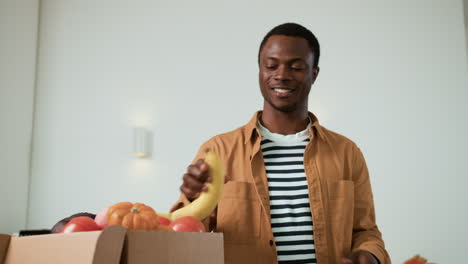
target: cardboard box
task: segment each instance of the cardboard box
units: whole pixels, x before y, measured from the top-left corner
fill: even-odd
[[[102,231],[73,233],[69,234],[59,234],[19,237],[14,237],[7,235],[0,235],[0,264],[64,264],[137,264],[156,263],[179,264],[185,263],[202,264],[217,264],[224,263],[223,240],[223,233],[200,233],[156,231],[134,231],[118,226],[110,226]]]

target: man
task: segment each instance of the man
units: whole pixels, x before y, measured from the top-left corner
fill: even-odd
[[[207,166],[202,159],[204,149],[213,149],[224,162],[227,180],[222,197],[215,212],[204,222],[209,229],[224,233],[225,263],[317,263],[321,264],[336,263],[346,264],[355,263],[374,263],[389,264],[390,260],[375,221],[373,200],[368,172],[362,153],[352,141],[321,126],[315,116],[308,112],[308,98],[311,87],[319,73],[318,63],[320,54],[319,44],[313,33],[298,24],[286,23],[273,28],[264,38],[260,46],[258,59],[260,89],[264,99],[263,111],[257,112],[247,124],[233,131],[213,137],[202,145],[198,154],[183,176],[182,193],[173,210],[188,204],[207,188],[204,183],[211,180],[207,175]]]

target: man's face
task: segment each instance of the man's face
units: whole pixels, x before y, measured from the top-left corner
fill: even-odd
[[[265,100],[264,111],[271,107],[277,111],[286,112],[292,112],[296,111],[307,110],[308,96],[311,86],[314,82],[318,74],[319,69],[313,67],[313,63],[314,57],[310,49],[306,40],[302,38],[279,35],[272,35],[267,41],[260,52],[259,71],[259,81],[261,92]]]

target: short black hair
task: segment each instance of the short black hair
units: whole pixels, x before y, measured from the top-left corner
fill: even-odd
[[[260,54],[264,45],[271,36],[276,35],[282,35],[286,36],[297,37],[305,39],[308,43],[309,48],[310,48],[314,56],[313,67],[317,69],[320,55],[320,46],[318,41],[314,34],[309,30],[301,25],[294,23],[285,23],[275,27],[268,32],[263,39],[260,45],[258,56],[258,60],[260,63]]]

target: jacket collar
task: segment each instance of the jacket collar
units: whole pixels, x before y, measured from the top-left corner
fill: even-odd
[[[257,111],[250,120],[244,127],[244,131],[245,135],[244,134],[245,142],[243,143],[247,144],[249,141],[253,143],[256,138],[256,137],[260,135],[260,133],[257,126],[258,119],[262,111]],[[312,122],[311,126],[309,127],[311,135],[318,136],[318,137],[326,142],[327,138],[324,132],[324,128],[320,125],[318,119],[313,113],[309,112],[309,116]]]

